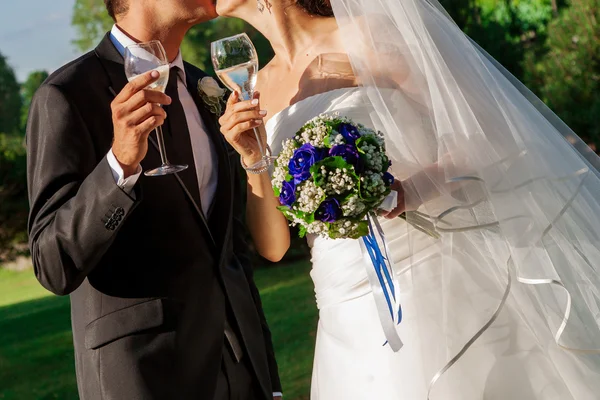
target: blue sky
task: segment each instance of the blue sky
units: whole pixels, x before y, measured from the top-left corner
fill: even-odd
[[[72,10],[75,0],[0,0],[0,53],[7,57],[9,63],[15,70],[19,81],[23,81],[31,71],[43,69],[51,72],[65,63],[75,58],[80,54],[70,42],[75,36],[75,32],[71,25]]]

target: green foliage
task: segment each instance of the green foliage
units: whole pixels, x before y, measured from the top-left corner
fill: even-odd
[[[72,20],[72,25],[77,31],[77,37],[73,42],[77,49],[84,51],[94,47],[105,33],[111,28],[114,22],[107,12],[103,0],[76,0],[74,6]]]
[[[26,228],[28,209],[26,178],[26,152],[22,137],[18,135],[12,135],[0,134],[0,262],[10,258],[16,254],[17,250],[15,245],[26,241]]]
[[[548,36],[543,53],[531,57],[529,72],[525,81],[538,92],[544,102],[548,105],[584,140],[600,149],[600,126],[598,122],[600,117],[600,0],[572,0],[569,8],[565,9],[548,25]]]
[[[26,127],[28,113],[31,103],[33,97],[36,91],[47,78],[49,74],[45,71],[33,71],[28,77],[26,81],[22,84],[21,89],[21,94],[23,101],[23,105],[21,115],[21,131],[24,132]]]
[[[16,79],[14,71],[7,62],[6,58],[0,53],[0,132],[12,134],[18,132],[20,127],[20,120],[22,101],[19,92],[20,87]]]

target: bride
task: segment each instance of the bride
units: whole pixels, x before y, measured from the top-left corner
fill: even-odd
[[[261,157],[251,128],[263,127],[273,154],[309,120],[323,113],[335,113],[384,132],[399,197],[397,208],[378,218],[384,230],[399,291],[404,316],[396,331],[404,346],[393,346],[383,328],[376,298],[377,287],[370,284],[367,271],[373,267],[361,251],[360,240],[334,240],[308,235],[319,318],[311,392],[311,399],[442,399],[446,400],[515,399],[599,399],[600,387],[600,190],[599,161],[569,128],[513,77],[459,30],[435,0],[218,0],[218,13],[246,20],[268,37],[276,56],[259,72],[254,100],[244,101],[234,92],[220,121],[225,138],[240,153],[242,165],[248,172],[247,222],[259,253],[272,261],[279,261],[290,246],[290,230],[272,190],[269,173],[252,167]],[[434,240],[396,216],[408,210],[430,219],[441,237]]]

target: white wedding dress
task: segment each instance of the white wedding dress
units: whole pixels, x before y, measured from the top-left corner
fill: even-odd
[[[436,241],[410,227],[400,218],[393,220],[381,219],[399,280],[403,319],[397,330],[405,346],[395,353],[387,346],[367,276],[368,263],[364,260],[358,240],[334,240],[308,236],[312,257],[312,278],[314,282],[319,317],[311,392],[312,400],[366,400],[377,399],[426,400],[430,380],[487,321],[496,308],[504,288],[496,286],[493,280],[467,272],[470,252],[478,250],[455,242],[454,249],[461,249],[463,266],[441,265],[438,255],[440,250]],[[514,288],[498,318],[457,363],[441,376],[431,391],[431,400],[522,400],[533,399],[556,400],[587,400],[600,399],[599,355],[577,355],[561,350],[556,344],[550,331],[544,338],[528,328],[530,322],[517,312],[520,302],[529,301],[524,288]],[[372,108],[363,88],[345,88],[331,91],[307,98],[274,115],[266,124],[268,141],[275,155],[281,150],[282,141],[293,136],[300,127],[310,119],[322,113],[336,112],[366,126],[371,126]],[[468,319],[456,321],[449,312],[454,306],[471,312]],[[452,326],[455,337],[445,334],[446,326]],[[459,268],[462,274],[453,274]]]

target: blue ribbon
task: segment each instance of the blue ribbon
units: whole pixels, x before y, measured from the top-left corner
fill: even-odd
[[[396,290],[394,282],[393,270],[390,263],[383,230],[374,216],[368,215],[369,233],[362,238],[366,252],[369,256],[375,273],[376,280],[371,278],[370,279],[373,291],[378,308],[387,306],[387,310],[391,319],[391,328],[389,320],[383,320],[382,310],[379,310],[381,320],[387,340],[385,344],[392,342],[392,347],[396,352],[403,345],[394,328],[395,314],[397,311],[397,323],[399,324],[402,319],[402,310],[400,306],[397,302]],[[378,238],[383,244],[383,252],[378,242]],[[381,293],[385,300],[385,304],[381,304]],[[373,287],[377,282],[379,287]]]

